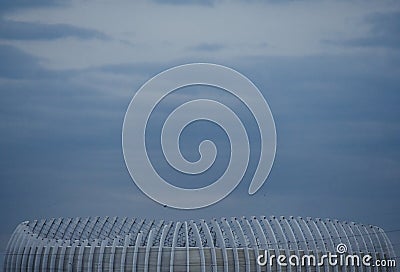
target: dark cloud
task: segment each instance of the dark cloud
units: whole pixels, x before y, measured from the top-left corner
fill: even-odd
[[[50,40],[64,38],[69,37],[73,37],[81,39],[90,39],[94,38],[99,39],[108,39],[107,35],[99,31],[85,28],[76,27],[71,25],[65,24],[48,24],[33,22],[22,22],[7,20],[0,20],[0,39],[9,40]]]
[[[12,46],[0,44],[0,60],[1,58],[0,67],[0,78],[10,78],[15,79],[41,77],[48,73],[53,73],[40,67],[38,63],[39,59],[27,54],[16,48]]]
[[[384,47],[397,49],[400,48],[400,12],[394,12],[392,13],[376,13],[370,15],[365,18],[365,23],[371,26],[368,35],[369,36],[356,38],[345,40],[324,40],[323,42],[329,44],[345,46],[356,47]]]
[[[69,2],[68,1],[62,0],[39,0],[35,1],[25,0],[4,0],[0,1],[0,14],[5,12],[12,11],[18,9],[34,8],[39,7],[43,7],[56,6],[65,5]]]
[[[171,68],[173,66],[167,66],[171,64],[167,64],[161,65],[163,64],[149,63],[140,63],[136,62],[134,63],[129,63],[113,64],[105,65],[98,67],[92,68],[94,69],[92,70],[105,72],[113,74],[130,75],[139,75],[154,76],[155,74],[154,73],[160,72],[164,70],[165,69]]]
[[[152,0],[152,1],[160,4],[181,5],[194,5],[213,6],[219,2],[224,2],[220,0]],[[247,4],[258,3],[264,3],[267,1],[263,0],[237,0],[237,2],[242,2]],[[269,0],[266,2],[274,4],[285,4],[289,2],[293,2],[293,0],[280,1],[278,0]]]
[[[0,78],[6,79],[25,80],[45,80],[50,79],[55,81],[69,77],[79,72],[80,71],[68,70],[57,71],[53,70],[44,68],[40,63],[43,59],[33,56],[13,46],[9,45],[0,44]]]
[[[208,6],[212,6],[215,4],[216,0],[152,0],[155,2],[161,4],[180,5],[199,5]]]
[[[196,46],[190,48],[190,49],[195,51],[212,52],[219,51],[227,47],[221,44],[211,43],[203,43]]]

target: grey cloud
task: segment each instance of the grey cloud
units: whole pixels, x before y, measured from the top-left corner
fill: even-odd
[[[41,68],[38,64],[39,59],[27,54],[16,48],[12,46],[6,45],[0,45],[0,60],[1,58],[0,67],[0,78],[12,78],[16,79],[19,78],[23,78],[42,77],[45,73],[49,72]]]
[[[161,4],[180,5],[199,5],[208,6],[212,6],[215,4],[216,0],[152,0],[155,2]]]
[[[369,15],[365,19],[366,24],[370,25],[370,29],[367,37],[361,37],[352,39],[344,40],[332,40],[328,39],[322,41],[325,43],[335,45],[354,47],[380,47],[395,48],[400,48],[400,12],[394,12],[392,13],[377,13]]]
[[[96,30],[78,27],[66,24],[47,24],[35,22],[22,22],[7,20],[0,20],[0,39],[11,40],[51,40],[69,37],[73,37],[81,39],[90,39],[94,38],[99,39],[108,39],[107,35],[101,32]]]
[[[104,65],[99,67],[91,68],[94,69],[92,70],[105,72],[113,74],[130,75],[138,74],[143,75],[150,76],[154,76],[155,74],[154,73],[160,72],[164,70],[173,66],[169,66],[165,64],[164,65],[153,63],[128,63],[114,64]]]
[[[198,5],[209,6],[213,6],[219,2],[223,2],[225,1],[217,0],[152,0],[152,1],[160,4],[181,5]],[[283,1],[277,0],[267,0],[269,1],[261,0],[235,0],[238,2],[242,2],[247,4],[258,3],[262,3],[266,2],[274,4],[285,4],[289,2],[293,2],[293,0],[287,0]]]
[[[0,13],[1,13],[18,9],[20,9],[42,7],[65,5],[67,4],[67,1],[63,0],[39,0],[35,1],[25,0],[3,0],[1,1],[0,2]]]
[[[400,12],[394,12],[392,13],[379,13],[373,14],[367,17],[366,21],[370,23],[372,25],[371,28],[371,32],[377,35],[379,35],[386,36],[394,34],[400,34]]]
[[[198,45],[197,45],[190,48],[191,50],[198,51],[212,52],[219,51],[225,48],[225,46],[221,44],[213,43],[203,43]]]
[[[13,46],[9,45],[0,44],[0,78],[13,79],[30,79],[45,80],[50,79],[54,81],[56,80],[65,79],[79,72],[75,70],[68,70],[58,71],[47,69],[41,66],[39,62],[43,60],[42,59],[31,55]]]

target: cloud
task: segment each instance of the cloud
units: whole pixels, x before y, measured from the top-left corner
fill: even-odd
[[[99,71],[114,74],[135,75],[133,74],[139,75],[137,74],[149,76],[154,75],[153,73],[158,71],[159,72],[163,71],[163,69],[167,69],[173,66],[164,65],[164,67],[163,67],[158,63],[135,62],[131,62],[129,63],[125,63],[115,64],[103,65],[92,69]]]
[[[45,7],[52,6],[64,5],[68,2],[65,1],[59,0],[39,0],[35,1],[25,0],[3,0],[1,1],[0,2],[0,13],[7,11],[19,9],[30,8],[42,7],[47,6]]]
[[[41,77],[45,74],[51,72],[45,70],[38,65],[39,59],[27,54],[20,50],[12,46],[0,44],[0,60],[1,58],[0,67],[0,78],[10,78],[14,79],[25,78]]]
[[[190,48],[191,50],[200,51],[212,52],[219,51],[227,47],[221,44],[215,43],[203,43],[198,45],[197,45]]]
[[[47,67],[61,69],[86,68],[96,66],[122,63],[131,61],[140,62],[174,62],[178,59],[189,59],[199,61],[228,61],[236,57],[262,55],[267,56],[296,56],[325,54],[328,45],[318,42],[337,34],[338,39],[349,37],[363,36],[367,30],[364,24],[354,24],[372,11],[381,11],[385,7],[379,6],[373,9],[368,5],[358,5],[352,2],[296,2],[279,5],[268,2],[255,1],[248,5],[243,1],[216,1],[212,7],[186,4],[158,4],[141,1],[130,2],[125,5],[117,5],[110,2],[86,1],[84,6],[75,1],[69,8],[44,8],[20,11],[6,17],[15,21],[57,23],[78,26],[83,28],[101,30],[114,39],[105,41],[97,39],[61,39],[45,40],[35,43],[11,41],[26,52],[45,58]],[[337,46],[328,49],[331,54],[343,53],[343,49]],[[148,20],[149,16],[157,19]]]
[[[215,4],[216,0],[153,0],[153,2],[155,2],[159,4],[179,5],[199,5],[208,6],[212,6]]]
[[[49,24],[34,22],[27,22],[7,20],[0,20],[0,39],[9,40],[51,40],[69,37],[73,37],[81,39],[108,39],[107,35],[101,32],[96,30],[78,27],[66,24]]]
[[[340,40],[323,40],[323,42],[329,44],[345,46],[350,47],[383,47],[396,49],[400,48],[400,12],[393,12],[389,13],[376,13],[368,15],[364,20],[365,23],[369,25],[369,31],[365,37],[359,37],[350,39]]]

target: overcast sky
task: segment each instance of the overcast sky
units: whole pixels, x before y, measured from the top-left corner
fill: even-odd
[[[125,216],[156,219],[185,219],[261,215],[287,215],[329,218],[377,225],[389,231],[400,229],[400,141],[400,4],[396,1],[185,1],[181,0],[155,1],[10,1],[0,2],[0,215],[0,251],[3,255],[6,244],[16,225],[23,221],[41,218],[86,216]],[[251,172],[233,193],[216,205],[193,211],[183,211],[164,207],[145,196],[133,182],[126,168],[122,154],[121,137],[124,114],[133,95],[148,79],[170,67],[191,62],[213,62],[233,68],[248,77],[260,90],[268,102],[275,119],[278,143],[275,163],[267,181],[255,195],[249,196],[247,192],[251,177]],[[199,123],[182,135],[182,152],[191,160],[197,159],[197,143],[206,138],[213,139],[219,148],[218,162],[212,171],[196,181],[206,183],[216,175],[220,175],[229,154],[224,133],[213,124]],[[170,175],[171,183],[184,187],[186,178],[168,169],[156,144],[147,148],[160,172]],[[214,92],[196,88],[169,100],[165,104],[170,106],[184,97],[203,97]],[[389,236],[398,252],[400,247],[400,232],[389,232]],[[156,140],[160,128],[156,125],[147,133]],[[165,107],[151,118],[163,121],[162,113],[169,112]],[[256,168],[256,150],[250,161],[250,169]],[[217,98],[228,101],[230,97],[222,94]],[[249,142],[257,148],[257,136]],[[241,110],[244,120],[248,119],[245,110]]]

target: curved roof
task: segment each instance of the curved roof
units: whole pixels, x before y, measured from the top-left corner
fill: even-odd
[[[107,265],[115,270],[114,259],[118,257],[118,268],[127,267],[129,258],[130,267],[149,267],[153,264],[160,265],[166,261],[171,268],[175,265],[173,260],[185,256],[183,261],[189,270],[189,261],[195,254],[200,254],[202,272],[206,271],[206,263],[217,266],[221,265],[227,269],[233,266],[240,270],[243,265],[246,267],[245,271],[252,271],[250,267],[256,267],[255,256],[263,249],[279,254],[283,252],[287,255],[295,253],[299,255],[313,253],[336,252],[336,247],[340,244],[345,244],[348,254],[359,254],[372,253],[376,257],[394,258],[395,254],[386,233],[379,227],[335,220],[294,217],[268,217],[263,216],[247,218],[214,219],[208,222],[204,220],[191,221],[160,221],[121,217],[54,218],[24,222],[17,226],[8,244],[4,267],[7,272],[23,267],[54,269],[58,263],[58,269],[64,269],[64,265],[73,265],[78,270],[85,265],[91,267],[97,262],[92,255],[108,253],[107,257],[95,257],[102,259],[101,265]],[[222,249],[223,262],[219,264],[218,253]],[[141,250],[145,252],[142,262],[137,255]],[[174,253],[184,250],[184,255],[178,254],[174,257]],[[240,252],[244,252],[244,261],[240,259]],[[232,261],[229,254],[223,252],[234,252]],[[57,261],[62,255],[65,261]],[[197,253],[190,249],[194,248]]]
[[[335,252],[336,244],[343,243],[347,245],[350,252],[372,252],[393,253],[391,245],[384,231],[379,227],[351,222],[341,222],[337,220],[294,217],[262,217],[218,219],[214,219],[209,222],[204,220],[179,222],[171,221],[160,221],[121,217],[56,218],[22,222],[16,229],[14,236],[25,236],[29,239],[46,240],[53,240],[58,244],[71,244],[75,241],[83,241],[87,240],[89,244],[108,238],[108,244],[112,245],[116,241],[117,245],[124,245],[125,239],[130,239],[129,244],[135,245],[139,232],[142,238],[138,241],[141,246],[151,245],[156,246],[162,245],[167,247],[173,244],[177,247],[185,247],[187,242],[189,247],[213,247],[228,248],[255,247],[267,249],[314,250]]]

